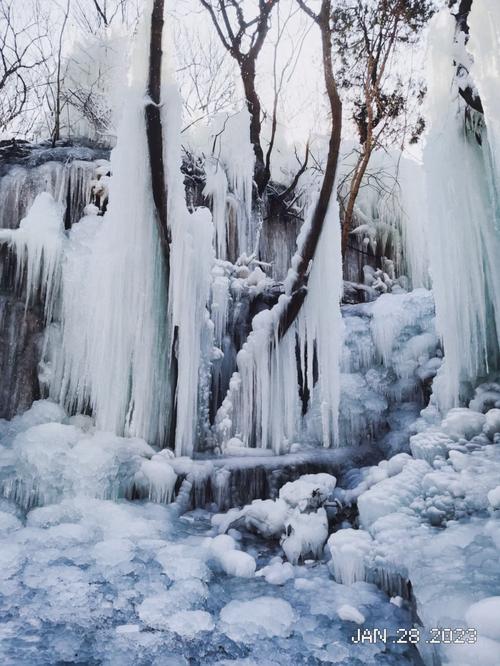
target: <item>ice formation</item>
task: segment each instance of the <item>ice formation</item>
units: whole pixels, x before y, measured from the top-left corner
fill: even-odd
[[[99,428],[143,437],[154,442],[165,442],[169,421],[168,339],[165,312],[167,303],[165,273],[160,249],[147,167],[142,80],[138,72],[134,90],[130,91],[120,131],[128,140],[119,142],[111,157],[113,176],[110,185],[110,204],[104,217],[98,220],[92,215],[86,217],[70,231],[70,247],[63,264],[61,340],[54,343],[54,367],[51,395],[60,399],[71,409],[82,412],[89,404],[94,414]]]
[[[235,113],[217,115],[211,128],[212,158],[208,162],[209,177],[206,188],[205,194],[211,196],[217,236],[218,259],[226,259],[226,249],[224,241],[229,245],[233,261],[245,252],[248,256],[254,251],[257,240],[256,229],[252,219],[253,177],[255,157],[249,134],[250,120],[248,111],[244,109]],[[225,216],[225,229],[223,230],[222,214]],[[225,172],[225,184],[223,176]]]
[[[487,72],[499,72],[498,48],[486,48],[484,40],[494,39],[495,21],[486,17],[497,11],[487,3],[475,2],[471,17],[477,24],[476,41],[471,38],[474,60],[473,71],[479,74],[478,80],[486,101],[484,120],[474,116],[475,131],[463,124],[463,107],[458,101],[458,86],[453,65],[455,50],[470,48],[462,44],[463,32],[454,39],[454,19],[445,11],[434,17],[430,38],[429,91],[429,111],[431,127],[424,154],[428,213],[427,233],[433,289],[436,302],[438,330],[443,339],[445,362],[434,387],[437,401],[444,410],[457,405],[465,396],[462,383],[474,381],[496,367],[499,356],[500,306],[500,239],[498,231],[497,165],[492,156],[498,149],[496,131],[498,124],[498,105],[492,104],[489,91],[495,96],[496,82],[489,86]],[[467,266],[467,280],[456,279]],[[443,168],[447,178],[442,178]]]
[[[210,200],[213,219],[215,230],[215,245],[218,259],[225,260],[227,257],[227,212],[228,184],[226,174],[221,164],[216,160],[205,160],[205,176],[206,180],[203,195]]]
[[[3,238],[16,247],[19,282],[26,272],[28,298],[39,292],[44,298],[47,322],[54,320],[61,326],[49,327],[44,365],[51,396],[76,413],[91,409],[98,428],[143,438],[166,446],[172,437],[177,454],[192,453],[199,435],[199,414],[206,408],[207,396],[203,395],[202,356],[212,347],[210,326],[206,309],[210,295],[213,231],[211,216],[205,208],[188,214],[181,179],[176,92],[166,83],[163,95],[171,101],[164,112],[169,152],[166,160],[169,196],[169,217],[172,234],[171,272],[169,279],[161,252],[150,185],[144,114],[144,91],[147,60],[146,39],[139,38],[131,81],[119,131],[120,139],[111,156],[111,166],[98,162],[92,193],[97,200],[110,199],[106,212],[102,217],[95,206],[86,206],[83,218],[64,235],[63,209],[46,193],[40,194],[18,230],[3,231]],[[169,410],[175,395],[175,415]]]
[[[18,229],[0,231],[0,241],[8,242],[14,251],[17,260],[16,269],[16,280],[19,286],[26,280],[26,307],[39,296],[44,303],[45,321],[50,322],[53,314],[55,302],[58,296],[60,279],[61,261],[65,238],[64,231],[63,208],[47,193],[41,193],[36,198],[26,217],[22,219]]]
[[[231,379],[228,393],[217,415],[216,426],[218,438],[223,444],[237,435],[246,445],[272,449],[276,453],[286,452],[296,437],[305,432],[298,389],[299,379],[297,364],[289,361],[295,358],[298,337],[300,369],[304,384],[311,388],[310,411],[317,414],[310,421],[310,438],[326,447],[339,444],[338,424],[340,356],[342,335],[342,319],[339,306],[342,290],[341,260],[332,265],[331,255],[340,257],[340,231],[338,223],[338,205],[331,202],[317,255],[311,268],[307,297],[296,322],[281,340],[278,339],[278,323],[281,310],[291,296],[286,292],[293,278],[294,270],[293,265],[285,285],[285,293],[273,309],[261,312],[252,320],[252,332],[237,357],[238,369]],[[299,251],[308,227],[307,222],[297,241]],[[320,370],[318,382],[314,376],[315,357]],[[274,409],[273,404],[280,404],[280,410]]]
[[[0,229],[16,228],[19,221],[26,216],[39,193],[46,192],[62,205],[67,205],[66,216],[67,220],[75,223],[81,216],[85,205],[89,201],[95,176],[94,153],[84,148],[60,148],[51,151],[43,148],[35,151],[34,161],[40,160],[40,164],[36,167],[16,165],[0,178]]]
[[[0,654],[5,663],[20,658],[34,664],[75,659],[113,661],[131,665],[157,659],[178,661],[190,653],[196,663],[220,663],[221,648],[228,660],[240,659],[242,654],[260,664],[274,661],[277,640],[287,639],[281,646],[282,658],[291,664],[305,659],[351,664],[360,650],[349,639],[361,613],[367,624],[382,620],[394,636],[397,626],[410,626],[409,613],[393,605],[372,584],[356,583],[350,592],[330,579],[327,565],[321,561],[294,565],[284,562],[277,542],[252,543],[244,529],[230,529],[231,535],[215,533],[208,512],[200,509],[179,516],[177,504],[165,506],[160,490],[174,489],[176,459],[165,452],[158,453],[143,441],[97,431],[90,417],[68,417],[57,403],[42,401],[11,422],[0,422],[0,478],[3,498],[0,502],[0,548],[3,637]],[[318,488],[326,493],[335,488],[335,478],[320,474],[304,476],[296,485],[289,485],[284,494],[296,504],[307,496],[310,507]],[[363,656],[366,663],[402,664],[404,650],[376,646]],[[140,489],[148,491],[143,502],[126,500]],[[314,525],[303,512],[305,535]],[[284,504],[288,513],[299,511],[279,498],[275,505]]]
[[[295,564],[310,557],[317,559],[321,556],[328,534],[328,519],[323,505],[332,496],[336,483],[335,477],[325,473],[303,475],[297,481],[285,483],[279,490],[279,497],[274,500],[257,500],[241,509],[232,509],[225,514],[216,514],[211,521],[221,534],[227,532],[234,526],[244,525],[245,529],[262,535],[267,538],[280,537],[280,544],[289,563]],[[266,576],[274,574],[271,570],[260,574]],[[279,580],[282,573],[279,567],[276,573]]]
[[[284,286],[269,278],[275,268],[258,259],[262,211],[253,201],[253,155],[246,111],[216,119],[205,161],[204,199],[211,206],[187,210],[181,172],[178,96],[170,83],[165,84],[166,165],[171,246],[169,273],[160,249],[149,179],[144,120],[146,48],[139,49],[124,109],[118,144],[109,162],[42,165],[35,176],[17,166],[0,180],[0,240],[16,254],[18,287],[28,306],[43,300],[46,327],[39,378],[51,395],[9,421],[0,421],[0,533],[1,663],[265,663],[413,664],[424,663],[497,665],[500,652],[498,559],[500,548],[500,454],[498,162],[500,139],[498,85],[500,11],[492,0],[473,0],[468,41],[456,32],[447,11],[436,16],[430,37],[430,126],[422,165],[404,158],[399,165],[400,186],[384,198],[365,190],[358,203],[353,239],[379,256],[380,267],[363,266],[365,302],[339,308],[342,287],[338,206],[332,200],[300,314],[284,338],[278,340],[277,321],[289,298],[298,254]],[[474,632],[466,644],[420,642],[418,647],[393,643],[399,629],[417,627],[422,635],[444,626]],[[483,119],[465,112],[458,95],[454,61],[466,58],[485,111]],[[355,645],[356,631],[386,626],[390,643]],[[310,215],[315,198],[313,185],[303,197]],[[395,169],[394,155],[376,155],[383,165]],[[298,241],[298,253],[308,229],[307,220]],[[410,280],[396,277],[404,267]]]

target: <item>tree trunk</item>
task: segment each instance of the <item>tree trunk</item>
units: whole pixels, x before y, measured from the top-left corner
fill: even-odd
[[[349,236],[352,226],[355,202],[358,196],[362,181],[367,169],[372,150],[367,144],[365,146],[351,182],[349,196],[343,220],[342,235],[342,257],[345,258],[349,240]]]
[[[264,161],[264,155],[261,143],[261,103],[255,87],[256,65],[255,60],[245,58],[241,64],[240,67],[245,96],[250,117],[250,140],[253,146],[255,155],[255,161],[254,178],[256,183],[259,196],[262,196],[269,181],[269,174]]]
[[[161,116],[162,51],[162,40],[164,21],[164,0],[154,0],[151,22],[151,32],[148,87],[148,101],[145,108],[146,128],[149,158],[152,193],[156,211],[156,222],[164,261],[166,288],[168,292],[170,266],[170,235],[168,227],[167,204],[167,188],[163,152],[163,130]],[[172,402],[170,414],[169,435],[168,444],[170,448],[175,449],[175,443],[177,416],[176,393],[178,374],[177,350],[179,330],[176,326],[172,334],[172,356],[170,369],[172,385]]]
[[[162,38],[164,22],[164,0],[154,0],[151,22],[151,32],[148,87],[148,101],[145,108],[147,141],[148,145],[151,180],[153,198],[156,210],[157,224],[160,240],[168,275],[170,253],[169,246],[169,236],[167,218],[167,190],[163,154],[163,131],[161,117],[162,44]]]
[[[335,196],[334,191],[340,146],[342,122],[342,104],[338,94],[332,63],[332,52],[330,24],[331,0],[323,0],[320,12],[315,19],[321,30],[324,76],[326,89],[330,105],[332,124],[326,168],[320,193],[312,218],[310,228],[300,251],[300,260],[296,273],[296,277],[291,289],[291,297],[282,312],[278,325],[278,339],[282,338],[290,328],[298,314],[306,296],[310,270],[310,265],[314,258],[332,196]]]

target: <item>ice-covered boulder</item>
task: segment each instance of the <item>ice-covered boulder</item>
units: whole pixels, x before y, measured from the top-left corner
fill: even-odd
[[[471,605],[465,614],[465,618],[469,627],[474,627],[481,635],[496,641],[500,641],[500,596],[491,596],[483,599]]]
[[[489,491],[487,496],[488,498],[489,503],[493,509],[500,509],[500,485],[497,486]]]
[[[490,440],[494,439],[495,434],[500,433],[500,408],[495,408],[488,411],[485,416],[485,422],[483,430]]]
[[[333,572],[336,581],[346,585],[350,585],[358,581],[362,581],[366,579],[366,566],[365,562],[372,546],[373,541],[369,533],[361,529],[357,530],[348,528],[339,530],[331,535],[328,540],[328,546],[332,559]]]
[[[439,456],[446,458],[450,447],[453,446],[454,442],[447,433],[443,432],[440,428],[433,428],[431,427],[410,437],[410,448],[412,453],[415,458],[424,460],[431,464]]]
[[[340,619],[345,621],[352,622],[359,624],[363,624],[365,621],[365,617],[359,610],[352,606],[348,604],[344,604],[337,609],[337,613]]]
[[[481,433],[486,422],[486,417],[482,413],[466,408],[454,408],[449,411],[441,424],[442,430],[452,438],[456,440],[462,439],[470,440],[475,436]]]
[[[297,507],[302,511],[308,508],[316,508],[322,504],[333,492],[336,485],[336,478],[332,475],[323,473],[303,475],[295,481],[286,483],[279,491],[279,498],[287,503],[290,507]]]
[[[223,607],[220,614],[220,628],[231,639],[239,642],[250,643],[261,638],[287,638],[291,633],[295,618],[295,614],[291,605],[285,600],[267,596],[263,596],[247,601],[241,601],[233,600]]]
[[[275,538],[280,536],[284,529],[286,519],[291,508],[282,499],[274,500],[269,499],[267,500],[254,500],[251,504],[246,506],[241,509],[233,509],[224,514],[216,514],[212,519],[212,524],[217,527],[220,533],[225,533],[234,524],[241,522],[248,531],[256,532],[266,538]]]
[[[292,564],[296,564],[299,560],[303,560],[308,556],[318,559],[321,555],[323,548],[328,536],[328,521],[325,509],[321,507],[316,512],[306,513],[300,513],[296,508],[285,524],[285,533],[281,539],[281,545],[287,558]]]
[[[294,568],[290,562],[283,562],[281,557],[276,557],[266,566],[256,572],[256,577],[264,577],[267,583],[274,585],[282,585],[295,576]]]
[[[367,528],[380,518],[410,505],[420,492],[420,484],[422,479],[431,469],[428,463],[423,460],[409,460],[400,473],[380,481],[358,497],[358,506],[361,526]]]
[[[141,497],[145,497],[152,501],[162,503],[169,503],[173,501],[176,483],[177,479],[177,475],[169,461],[169,456],[161,453],[155,455],[150,459],[146,459],[141,463],[140,468],[136,473],[134,479],[135,486]]]

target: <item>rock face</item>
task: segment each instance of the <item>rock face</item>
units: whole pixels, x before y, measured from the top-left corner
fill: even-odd
[[[66,216],[65,223],[67,229],[74,222],[81,218],[85,205],[90,201],[92,181],[95,177],[95,164],[91,161],[77,159],[71,162],[49,161],[34,166],[29,163],[13,164],[0,179],[0,228],[17,228],[21,219],[25,216],[37,195],[44,191],[49,192],[56,200],[66,204]]]
[[[26,309],[23,301],[14,297],[11,293],[0,293],[0,374],[2,378],[0,385],[0,418],[12,418],[17,412],[27,410],[34,400],[40,398],[40,391],[37,373],[37,368],[40,356],[43,333],[43,319],[36,310]]]

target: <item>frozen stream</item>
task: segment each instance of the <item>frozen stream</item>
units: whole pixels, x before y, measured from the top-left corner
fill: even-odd
[[[395,604],[373,584],[359,581],[349,586],[335,583],[325,557],[295,565],[281,563],[283,554],[277,539],[265,539],[245,531],[229,530],[229,535],[217,535],[208,511],[198,509],[180,516],[178,505],[101,498],[120,493],[112,484],[117,477],[124,485],[145,454],[145,443],[88,431],[86,440],[75,443],[89,424],[82,416],[62,424],[54,421],[62,416],[59,406],[43,401],[15,421],[2,423],[1,471],[3,494],[18,498],[0,500],[0,663],[5,664],[216,664],[229,663],[260,664],[420,664],[412,646],[353,644],[359,625],[385,627],[393,637],[397,628],[410,627],[410,613]],[[16,470],[17,484],[8,485],[11,471]],[[271,563],[272,567],[259,576],[259,571]]]
[[[421,663],[394,645],[385,652],[382,645],[352,645],[351,638],[359,628],[355,621],[344,621],[338,616],[344,606],[355,607],[371,626],[386,626],[394,636],[396,627],[409,627],[409,614],[393,604],[373,585],[359,581],[350,587],[333,582],[325,562],[293,567],[293,576],[282,585],[270,584],[262,577],[233,577],[219,572],[207,562],[203,541],[210,532],[209,514],[199,510],[177,518],[172,508],[153,504],[80,498],[32,510],[24,519],[10,503],[1,506],[1,639],[0,656],[2,664],[220,664],[224,663],[269,664],[406,664]],[[246,551],[254,555],[261,569],[277,552],[273,546],[256,540],[245,544]]]

